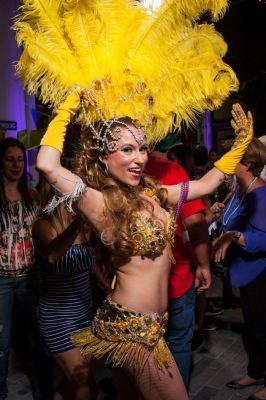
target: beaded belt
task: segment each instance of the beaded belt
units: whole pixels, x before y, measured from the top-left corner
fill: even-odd
[[[122,366],[124,362],[132,364],[137,368],[143,367],[152,353],[154,356],[154,361],[158,368],[167,368],[173,361],[172,355],[163,338],[168,317],[167,313],[160,315],[156,313],[146,314],[135,312],[108,299],[106,299],[94,318],[91,327],[77,332],[71,338],[76,346],[80,347],[82,354],[87,357],[93,357],[98,358],[105,357],[106,363],[110,363],[113,367]]]
[[[141,343],[147,346],[154,347],[165,332],[165,328],[168,318],[168,313],[166,313],[162,316],[156,313],[148,314],[144,314],[132,311],[122,306],[107,299],[97,313],[92,323],[92,332],[98,337],[105,340],[125,342],[129,340],[134,342]]]

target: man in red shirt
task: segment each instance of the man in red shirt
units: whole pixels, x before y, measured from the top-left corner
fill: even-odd
[[[209,246],[208,229],[203,212],[205,208],[201,200],[194,200],[183,204],[180,215],[177,219],[177,227],[176,236],[173,248],[173,252],[176,263],[172,264],[169,282],[169,303],[168,307],[169,315],[169,321],[167,331],[165,336],[183,378],[185,385],[188,385],[189,377],[191,354],[191,343],[193,335],[194,327],[195,287],[200,291],[207,290],[211,283],[211,277],[209,265]],[[190,180],[188,175],[178,163],[167,160],[166,154],[159,151],[154,151],[150,157],[145,172],[156,180],[166,185],[171,185]],[[196,263],[195,276],[195,286],[194,283],[194,277],[191,271],[191,266],[193,263],[193,258]]]

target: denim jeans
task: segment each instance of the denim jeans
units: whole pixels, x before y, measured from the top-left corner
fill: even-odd
[[[0,398],[8,393],[7,381],[8,371],[8,362],[11,343],[12,332],[14,327],[13,320],[15,302],[19,307],[19,319],[23,326],[18,333],[17,337],[25,336],[24,340],[27,344],[30,352],[29,356],[32,362],[32,384],[33,398],[36,400],[51,400],[53,396],[51,369],[51,362],[50,358],[46,356],[43,350],[42,343],[38,328],[36,316],[37,298],[37,294],[33,292],[38,286],[34,280],[34,271],[25,277],[0,277]]]
[[[169,318],[168,324],[165,336],[165,338],[173,355],[181,375],[186,386],[188,385],[189,380],[191,357],[191,344],[193,335],[194,327],[195,290],[195,289],[194,286],[182,296],[174,299],[170,299],[168,304]]]
[[[26,311],[25,309],[27,306],[27,277],[0,277],[0,395],[6,395],[8,390],[7,387],[8,363],[9,354],[11,342],[12,325],[13,313],[13,306],[16,299],[20,305],[22,310]]]

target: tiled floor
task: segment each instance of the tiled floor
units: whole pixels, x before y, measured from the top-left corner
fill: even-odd
[[[33,399],[31,391],[30,382],[28,377],[25,371],[27,369],[27,365],[25,365],[25,362],[21,362],[19,358],[16,357],[14,353],[11,353],[9,373],[8,382],[9,391],[8,400],[31,400]]]
[[[243,348],[241,330],[242,326],[240,309],[226,311],[222,317],[217,317],[216,321],[219,327],[216,331],[206,332],[204,342],[199,351],[193,354],[193,362],[190,389],[190,400],[239,400],[247,398],[255,390],[251,388],[239,391],[230,390],[225,387],[226,382],[244,372],[246,367],[246,354]],[[13,354],[11,358],[11,362],[9,378],[9,395],[8,400],[31,400],[33,399],[28,378],[24,371],[25,367]]]
[[[222,316],[212,319],[218,326],[217,330],[205,333],[204,342],[199,351],[193,354],[193,358],[191,380],[189,395],[191,400],[244,400],[254,391],[253,387],[238,391],[226,388],[225,383],[230,380],[238,376],[246,371],[247,360],[242,341],[242,336],[243,324],[240,309],[226,310]],[[25,362],[23,365],[12,353],[9,378],[9,393],[8,400],[33,400],[29,380],[25,372]],[[96,373],[98,377],[105,372],[97,364]],[[215,292],[211,291],[210,294],[217,293],[216,287]]]
[[[193,364],[190,388],[190,399],[195,400],[229,400],[244,399],[254,392],[253,388],[237,391],[226,388],[225,383],[234,378],[246,372],[247,359],[242,340],[242,336],[240,332],[241,324],[231,326],[226,322],[227,315],[231,316],[232,312],[225,312],[223,319],[217,319],[221,325],[218,330],[210,332],[206,335],[203,347],[198,352],[193,354]],[[231,330],[236,327],[237,331]],[[232,313],[239,314],[239,311]]]

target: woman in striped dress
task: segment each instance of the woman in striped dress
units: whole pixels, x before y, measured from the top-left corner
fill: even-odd
[[[64,205],[59,205],[52,215],[42,214],[36,221],[33,228],[34,241],[40,257],[41,273],[41,291],[39,303],[39,318],[41,331],[46,347],[61,367],[72,388],[63,388],[63,399],[87,400],[93,398],[94,392],[94,384],[88,363],[71,341],[70,337],[75,331],[90,326],[92,307],[90,272],[95,260],[94,252],[88,241],[87,232],[84,231],[84,222],[79,218],[74,218],[65,210]],[[44,182],[41,186],[41,198],[44,205],[49,199],[51,188]]]

